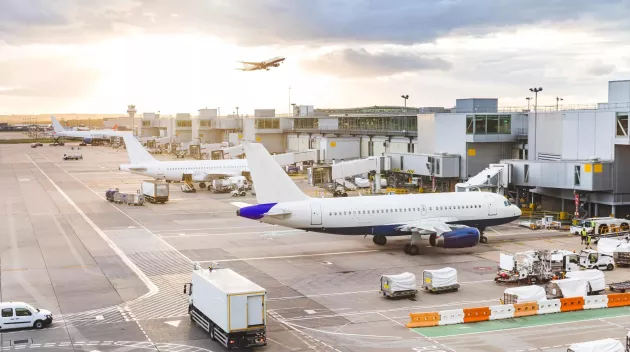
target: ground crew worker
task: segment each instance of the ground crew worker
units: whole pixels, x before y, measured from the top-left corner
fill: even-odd
[[[582,244],[586,243],[586,227],[584,227],[583,226],[582,231],[580,234],[582,238]]]
[[[592,231],[593,235],[595,233],[596,223],[593,219],[591,222],[591,228],[593,229],[593,233]]]
[[[592,236],[590,234],[588,234],[586,240],[586,248],[584,249],[593,249],[591,248],[591,244]]]

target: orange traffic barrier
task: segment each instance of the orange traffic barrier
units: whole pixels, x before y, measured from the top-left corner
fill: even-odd
[[[607,307],[615,307],[630,306],[630,293],[614,293],[612,294],[608,294],[608,303]]]
[[[560,310],[561,312],[574,311],[583,310],[584,304],[584,298],[582,297],[572,297],[570,298],[562,298],[560,299],[561,305]]]
[[[538,306],[537,302],[527,302],[525,303],[519,303],[513,304],[513,305],[515,309],[514,313],[514,317],[532,316],[538,314]]]
[[[415,328],[422,327],[437,326],[439,325],[440,317],[439,313],[435,312],[425,312],[421,313],[410,313],[410,322],[405,326],[408,328]]]
[[[476,322],[483,321],[488,321],[490,317],[491,312],[489,307],[481,307],[477,308],[463,308],[464,314],[464,323]]]

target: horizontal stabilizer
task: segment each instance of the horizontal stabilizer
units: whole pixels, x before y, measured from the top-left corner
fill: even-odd
[[[230,204],[240,209],[246,207],[254,205],[252,204],[241,202],[230,202]]]

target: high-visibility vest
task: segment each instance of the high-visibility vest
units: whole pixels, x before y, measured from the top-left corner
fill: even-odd
[[[591,242],[591,236],[587,236],[587,244],[590,244]]]

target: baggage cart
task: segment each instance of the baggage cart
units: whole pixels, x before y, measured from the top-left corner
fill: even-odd
[[[114,194],[114,203],[120,204],[128,202],[127,201],[127,195],[126,193],[122,193],[118,192]]]
[[[610,290],[616,292],[624,293],[626,292],[630,292],[630,281],[622,281],[624,282],[619,282],[610,284],[609,287]]]
[[[432,292],[454,292],[458,290],[460,286],[457,281],[457,272],[455,268],[446,267],[446,268],[435,270],[423,270],[423,281],[422,285],[425,290]]]
[[[416,278],[414,274],[407,272],[395,275],[382,275],[380,280],[381,284],[381,292],[383,296],[391,298],[396,297],[414,297],[417,293]]]
[[[107,201],[112,202],[114,201],[114,194],[120,191],[117,188],[115,189],[112,188],[112,189],[107,190],[105,194],[106,198]]]
[[[580,343],[575,343],[569,346],[567,352],[619,352],[628,352],[628,346],[624,347],[622,343],[615,339],[609,338],[605,339]],[[628,338],[625,339],[628,340]]]
[[[144,201],[144,196],[141,194],[135,194],[131,193],[127,195],[126,203],[129,205],[133,205],[135,206],[139,205],[143,205]]]

